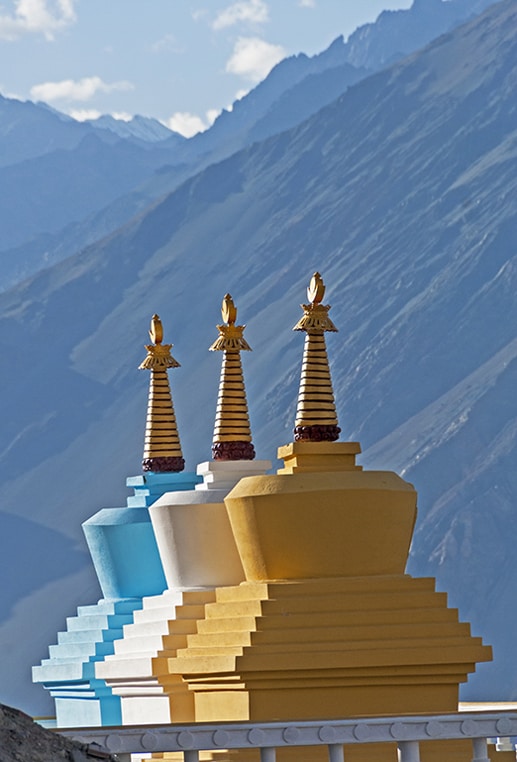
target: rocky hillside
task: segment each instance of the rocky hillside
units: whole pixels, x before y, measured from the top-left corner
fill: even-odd
[[[29,716],[18,710],[0,704],[0,758],[2,762],[90,762],[103,760],[115,762],[115,758],[103,752],[100,748],[86,745],[65,738],[49,730],[43,728],[32,720]]]

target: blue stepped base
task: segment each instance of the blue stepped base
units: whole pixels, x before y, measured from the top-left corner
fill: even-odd
[[[143,606],[140,598],[115,601],[102,600],[96,605],[78,607],[77,616],[67,618],[67,631],[58,634],[58,644],[49,647],[50,658],[42,660],[41,665],[33,668],[33,681],[42,683],[55,699],[57,727],[108,724],[121,724],[120,700],[103,681],[95,679],[95,662],[104,660],[105,656],[114,652],[114,640],[123,636],[123,625],[133,623],[133,612]]]
[[[167,586],[147,508],[166,492],[191,490],[203,479],[192,473],[147,474],[127,478],[127,486],[134,490],[134,495],[128,498],[126,507],[102,509],[82,525],[104,597],[95,605],[79,606],[76,616],[68,617],[66,631],[58,633],[57,644],[49,646],[49,657],[33,668],[33,682],[42,684],[51,694],[55,702],[58,727],[111,725],[122,724],[120,700],[103,681],[95,678],[95,664],[114,652],[113,642],[123,637],[123,626],[133,622],[133,613],[142,607],[142,597],[161,594]]]

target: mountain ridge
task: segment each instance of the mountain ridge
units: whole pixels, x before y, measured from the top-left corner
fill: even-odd
[[[359,28],[347,41],[340,36],[324,51],[311,57],[304,54],[288,57],[273,68],[268,77],[243,98],[233,104],[231,112],[224,110],[210,129],[184,141],[176,134],[159,141],[149,141],[159,131],[162,136],[167,128],[143,117],[135,117],[130,123],[118,122],[109,117],[101,117],[101,124],[77,122],[44,104],[14,102],[15,112],[31,113],[40,105],[39,121],[54,120],[59,128],[52,138],[36,119],[36,131],[24,120],[14,133],[6,112],[6,98],[0,106],[0,133],[6,153],[21,160],[40,158],[50,150],[65,149],[71,153],[86,135],[95,134],[109,145],[121,139],[138,148],[162,146],[162,165],[157,175],[150,171],[143,183],[127,190],[94,215],[88,215],[77,221],[75,212],[67,214],[75,198],[79,198],[82,173],[90,174],[92,167],[81,165],[78,157],[71,157],[69,173],[76,164],[74,191],[62,206],[60,219],[62,227],[54,233],[36,224],[38,215],[23,214],[24,205],[17,204],[14,218],[7,209],[0,217],[6,231],[17,221],[18,236],[3,239],[1,256],[2,289],[82,248],[84,241],[99,240],[127,221],[147,204],[152,204],[162,195],[175,189],[186,177],[252,143],[289,128],[309,117],[345,90],[349,85],[385,64],[385,60],[371,58],[372,49],[391,49],[388,58],[395,59],[400,56],[393,47],[393,39],[402,39],[404,52],[408,53],[482,8],[494,0],[477,0],[473,5],[461,0],[432,0],[434,23],[429,23],[426,3],[416,3],[409,9],[391,13],[387,27],[382,13],[376,22]],[[19,167],[23,177],[17,180],[15,162],[9,177],[3,178],[20,196],[38,182],[38,162],[34,163],[35,180],[27,176],[28,167]],[[37,144],[27,151],[6,140],[6,132],[12,135],[19,133],[31,144],[30,134]],[[38,195],[39,220],[56,215],[55,209],[44,209],[47,192]],[[359,50],[364,52],[367,68],[358,68],[350,63]],[[104,185],[103,162],[99,160],[97,168]],[[142,161],[138,154],[129,163],[141,166]],[[102,129],[109,123],[111,129]]]

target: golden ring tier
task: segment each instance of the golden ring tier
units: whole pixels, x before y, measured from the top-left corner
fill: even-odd
[[[138,368],[151,370],[147,416],[142,466],[144,471],[159,472],[179,472],[184,469],[185,463],[182,453],[170,387],[167,372],[168,368],[176,368],[181,365],[171,356],[172,345],[163,343],[163,328],[159,316],[155,314],[152,318],[149,334],[153,345],[146,345],[147,356]]]
[[[222,303],[222,318],[225,324],[217,326],[220,335],[211,346],[210,351],[224,351],[221,372],[212,447],[213,459],[227,461],[254,460],[255,452],[252,441],[243,373],[240,352],[252,350],[243,335],[245,326],[236,325],[237,310],[230,294],[226,294]]]

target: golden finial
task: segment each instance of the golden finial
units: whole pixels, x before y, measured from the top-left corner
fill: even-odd
[[[243,337],[243,332],[246,325],[235,325],[237,314],[237,310],[230,294],[226,294],[223,300],[222,305],[221,312],[224,325],[217,325],[219,336],[216,340],[210,347],[210,351],[231,351],[235,352],[246,351],[250,351],[251,347]]]
[[[313,304],[319,304],[323,299],[325,292],[325,286],[322,279],[320,274],[317,272],[312,276],[307,292],[308,300]]]
[[[224,298],[222,303],[221,312],[222,316],[222,320],[229,325],[234,325],[236,321],[237,315],[237,310],[230,294],[227,293]]]
[[[154,344],[161,344],[163,337],[163,328],[162,323],[158,315],[154,314],[151,320],[151,327],[149,331],[149,335],[151,340]]]
[[[340,431],[338,424],[324,335],[326,331],[337,332],[336,328],[328,315],[331,306],[321,304],[326,289],[320,274],[316,272],[312,277],[307,292],[309,304],[302,304],[303,315],[293,329],[306,332],[294,433],[296,441],[334,441],[338,439]]]
[[[173,368],[180,367],[180,363],[172,357],[170,351],[173,345],[171,344],[162,344],[163,338],[163,328],[162,323],[158,315],[154,314],[151,320],[151,326],[149,331],[149,335],[153,344],[145,346],[148,353],[146,357],[139,367],[139,369]]]
[[[225,325],[218,325],[219,336],[209,349],[213,351],[224,351],[221,372],[212,448],[213,460],[252,460],[255,456],[251,435],[243,374],[240,355],[241,350],[250,351],[251,348],[243,336],[244,326],[236,326],[237,310],[230,294],[226,294],[222,303],[222,318]]]
[[[153,314],[149,334],[152,344],[146,345],[147,356],[138,368],[143,369],[149,369],[151,373],[143,461],[143,471],[162,472],[178,472],[184,470],[184,463],[167,373],[167,369],[181,366],[171,355],[172,344],[162,344],[163,338],[163,325],[158,315]]]
[[[328,313],[330,306],[324,306],[321,302],[325,293],[325,286],[320,274],[317,271],[312,277],[307,292],[309,303],[301,305],[304,312],[302,317],[292,330],[301,330],[312,333],[328,331],[336,332],[337,329],[329,318]]]

